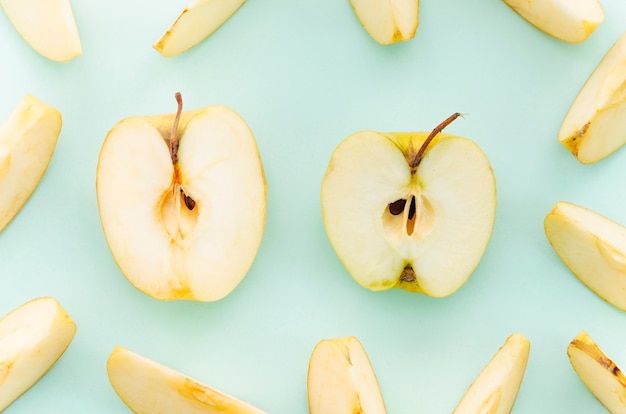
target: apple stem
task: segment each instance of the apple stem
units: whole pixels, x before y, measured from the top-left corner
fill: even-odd
[[[178,106],[171,132],[170,139],[170,153],[173,164],[176,164],[178,160],[178,156],[177,154],[179,145],[179,141],[177,135],[177,131],[182,111],[182,97],[180,92],[176,92],[175,96]]]
[[[425,152],[428,146],[435,137],[437,135],[442,132],[445,127],[446,127],[459,117],[464,115],[458,112],[456,112],[450,116],[434,128],[428,136],[418,151],[409,163],[411,169],[411,173],[414,174],[422,160]]]

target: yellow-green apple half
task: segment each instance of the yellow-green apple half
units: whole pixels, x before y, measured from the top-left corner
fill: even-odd
[[[165,57],[172,57],[184,52],[201,42],[213,33],[224,23],[244,4],[246,0],[192,0],[165,32],[161,36],[153,46],[155,49]]]
[[[620,368],[602,350],[585,331],[581,331],[571,342],[567,348],[567,352],[571,365],[582,381],[589,390],[600,403],[612,414],[626,413],[626,378]]]
[[[555,251],[569,269],[591,290],[609,303],[622,310],[626,310],[626,228],[619,224],[595,212],[568,202],[557,202],[544,221],[545,234]]]
[[[490,239],[495,218],[496,200],[495,178],[487,157],[477,145],[469,139],[440,133],[446,125],[459,116],[457,112],[429,133],[383,133],[370,131],[359,132],[348,137],[333,152],[321,186],[321,200],[324,222],[329,239],[338,256],[354,279],[362,286],[377,291],[396,287],[436,297],[442,297],[452,294],[465,283],[478,264]]]
[[[364,29],[369,33],[371,37],[379,43],[384,45],[412,39],[416,32],[419,22],[419,0],[350,0],[354,11]]]
[[[0,127],[0,232],[15,217],[33,193],[44,174],[52,157],[62,126],[62,117],[58,110],[42,102],[31,95],[26,95],[17,107]]]
[[[75,324],[58,302],[53,297],[42,297],[30,301],[17,308],[0,320],[0,412],[24,393],[40,379],[52,367],[65,351],[71,342],[75,334],[76,328]]]
[[[45,57],[58,62],[66,62],[82,54],[82,47],[77,27],[69,0],[0,0],[0,5],[15,28],[22,37],[32,48]]]
[[[581,43],[604,21],[604,12],[599,0],[504,0],[505,3],[526,20],[540,30],[558,39],[572,43]]]
[[[581,163],[588,164],[596,162],[608,156],[626,143],[626,97],[624,93],[626,82],[626,33],[624,33],[611,48],[598,65],[584,84],[568,111],[562,123],[558,133],[558,139]]]
[[[503,345],[492,358],[469,388],[455,410],[453,414],[477,414],[481,413],[504,414],[510,413],[515,402],[526,368],[530,350],[530,342],[522,334],[514,334],[507,338]]]
[[[382,414],[386,412],[383,400],[375,374],[368,357],[361,343],[354,337],[345,337],[334,339],[326,339],[319,342],[314,349],[310,358],[308,374],[308,397],[310,414],[351,414],[355,413],[370,414]]]
[[[101,149],[97,170],[97,197],[103,229],[111,251],[122,272],[136,288],[157,299],[184,299],[204,301],[215,301],[229,294],[243,279],[253,262],[261,242],[265,222],[266,188],[262,164],[255,140],[245,121],[232,110],[222,106],[211,106],[182,113],[182,100],[177,93],[178,111],[174,114],[159,116],[136,116],[121,120],[108,134]]]
[[[248,404],[188,377],[175,370],[146,358],[125,348],[116,346],[110,355],[107,364],[108,377],[113,388],[122,401],[136,414],[151,414],[155,413],[168,414],[264,414],[264,412]]]

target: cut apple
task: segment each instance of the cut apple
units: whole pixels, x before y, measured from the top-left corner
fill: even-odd
[[[419,22],[419,0],[350,0],[354,11],[361,24],[370,35],[379,43],[384,45],[412,39],[416,32]]]
[[[599,402],[612,414],[622,414],[626,413],[626,378],[621,370],[602,350],[591,338],[585,331],[581,331],[572,341],[568,347],[567,351],[571,365],[584,384]]]
[[[7,407],[38,381],[55,363],[63,354],[73,339],[76,329],[75,323],[54,298],[48,297],[33,299],[17,308],[0,320],[0,411]]]
[[[569,269],[590,289],[609,303],[626,312],[626,228],[592,211],[568,202],[557,202],[544,221],[545,233],[553,248]]]
[[[55,61],[66,62],[82,54],[82,48],[77,27],[69,0],[0,0],[0,5],[15,28],[22,37],[32,48],[45,57]]]
[[[515,402],[525,372],[530,350],[530,342],[522,334],[514,334],[509,337],[472,384],[456,408],[453,414],[476,414],[480,413],[501,414],[506,414],[510,413]]]
[[[308,397],[310,414],[351,414],[355,413],[370,414],[382,414],[386,412],[382,395],[373,369],[366,353],[360,342],[354,337],[344,337],[342,338],[321,340],[314,349],[310,359],[308,374]]]
[[[383,133],[371,131],[359,132],[345,139],[333,152],[321,186],[321,201],[324,222],[329,239],[338,256],[354,279],[364,287],[377,291],[396,287],[436,297],[451,295],[465,283],[480,261],[490,239],[495,219],[496,199],[495,179],[488,159],[478,146],[468,139],[440,133],[446,125],[460,114],[454,114],[430,133]]]
[[[242,280],[250,268],[260,246],[265,222],[266,188],[262,165],[254,137],[243,119],[232,110],[222,106],[213,106],[182,113],[182,101],[177,93],[179,105],[177,114],[149,117],[130,117],[118,123],[108,134],[102,147],[97,168],[97,197],[103,229],[114,258],[122,271],[135,287],[154,298],[215,301],[229,294]]]
[[[572,43],[581,43],[604,21],[604,12],[599,0],[505,0],[503,1],[527,21],[542,31],[558,39]]]
[[[32,95],[27,95],[0,128],[0,233],[22,208],[34,191],[44,174],[52,157],[62,125],[61,114],[54,108],[40,101]]]
[[[246,0],[192,0],[162,36],[158,40],[153,47],[165,57],[172,57],[184,52],[201,42],[213,33],[224,23],[244,4]]]
[[[626,33],[624,33],[612,47],[589,77],[572,104],[563,121],[558,134],[558,139],[581,163],[588,164],[596,162],[608,156],[626,143]]]
[[[136,414],[151,414],[155,413],[168,414],[264,414],[264,412],[246,403],[196,381],[170,368],[155,362],[117,345],[112,352],[107,363],[107,369],[110,382],[121,400]]]

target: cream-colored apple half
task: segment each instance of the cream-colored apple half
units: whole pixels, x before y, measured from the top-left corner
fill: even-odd
[[[469,388],[455,410],[453,414],[480,414],[484,413],[495,414],[506,414],[510,413],[515,402],[526,368],[530,350],[530,342],[522,334],[512,334],[492,358]]]
[[[116,346],[110,355],[107,364],[108,377],[113,388],[122,401],[136,414],[182,414],[264,414],[264,412],[246,403],[188,377],[181,373],[122,347]]]
[[[184,52],[201,42],[213,33],[224,23],[244,4],[246,0],[192,0],[166,31],[158,40],[153,47],[165,57],[172,57]]]
[[[589,390],[604,407],[612,414],[626,414],[626,377],[621,369],[603,351],[592,339],[585,331],[581,331],[572,341],[568,347],[567,352],[571,365],[582,381]]]
[[[596,162],[608,156],[626,143],[626,33],[624,33],[611,48],[601,61],[583,86],[570,107],[561,125],[558,135],[559,142],[567,148],[581,163],[588,164]]]
[[[308,397],[310,414],[351,414],[355,413],[368,414],[382,414],[386,412],[382,395],[373,369],[364,348],[357,338],[351,336],[334,339],[326,339],[319,342],[314,349],[310,358],[308,374]]]
[[[505,0],[503,1],[527,21],[542,31],[558,39],[572,43],[581,43],[604,21],[604,11],[599,0]]]
[[[25,41],[40,54],[49,59],[60,62],[66,62],[82,54],[82,48],[78,30],[69,0],[0,0],[0,5],[15,28]]]
[[[364,29],[379,43],[384,45],[412,39],[416,32],[419,22],[419,0],[350,0],[354,11]]]
[[[230,293],[242,280],[251,266],[261,243],[265,221],[266,187],[262,164],[254,137],[244,120],[232,110],[222,106],[211,106],[183,113],[181,99],[177,114],[128,118],[118,123],[108,134],[101,149],[97,170],[97,197],[103,229],[111,251],[122,272],[139,290],[157,299],[186,299],[204,301],[218,300]]]
[[[364,287],[377,291],[396,287],[436,297],[449,296],[465,283],[480,261],[490,239],[495,219],[496,197],[495,179],[489,161],[477,144],[468,139],[440,133],[444,125],[460,114],[454,114],[430,133],[385,133],[370,131],[359,132],[346,138],[333,152],[321,186],[321,199],[323,218],[329,239],[338,256],[354,279]]]
[[[34,191],[44,174],[52,157],[62,127],[62,117],[58,110],[42,102],[31,95],[26,95],[17,107],[0,127],[0,233],[22,208]]]
[[[555,251],[569,269],[591,290],[609,303],[626,312],[626,228],[619,224],[595,212],[568,202],[557,202],[544,221],[545,234]]]
[[[56,300],[51,297],[42,297],[30,301],[15,309],[0,320],[0,411],[2,411],[30,388],[52,367],[65,351],[73,339],[76,329],[75,323]]]

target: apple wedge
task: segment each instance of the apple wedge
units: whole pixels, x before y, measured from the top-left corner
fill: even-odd
[[[155,49],[165,57],[172,57],[184,52],[201,42],[213,33],[223,24],[244,4],[246,0],[192,0],[166,31],[153,46]]]
[[[608,156],[626,143],[626,97],[624,85],[626,84],[626,33],[624,33],[610,49],[584,84],[568,111],[562,123],[558,133],[558,141],[568,149],[581,163],[588,164],[596,162]]]
[[[196,381],[168,367],[155,362],[117,345],[112,352],[107,362],[108,377],[113,388],[122,401],[136,414],[151,414],[155,413],[166,414],[264,414],[264,412],[246,403]]]
[[[76,329],[75,323],[54,298],[48,297],[42,297],[30,301],[17,308],[0,320],[0,411],[2,411],[35,384],[55,363],[63,354],[73,339]]]
[[[477,266],[490,240],[495,218],[496,200],[495,178],[487,157],[475,143],[468,139],[439,133],[458,116],[457,112],[429,133],[383,133],[371,131],[359,132],[346,138],[333,152],[321,186],[321,199],[323,218],[329,239],[338,256],[354,279],[364,287],[376,291],[395,287],[436,297],[449,296],[463,285]]]
[[[545,234],[555,251],[569,269],[591,290],[606,301],[619,309],[626,311],[626,228],[592,211],[568,202],[557,202],[544,221]]]
[[[354,11],[361,24],[374,40],[383,45],[409,40],[413,38],[416,32],[419,22],[419,0],[350,0]]]
[[[222,106],[211,106],[182,113],[182,100],[177,93],[178,109],[176,114],[149,117],[137,116],[120,121],[108,134],[101,149],[96,175],[97,197],[103,229],[111,251],[122,272],[136,288],[157,299],[183,299],[203,301],[215,301],[229,294],[242,280],[251,266],[261,243],[265,220],[266,190],[263,168],[254,137],[243,119],[232,110]]]
[[[370,414],[382,414],[386,412],[383,399],[373,368],[363,347],[357,338],[351,336],[335,339],[328,339],[320,341],[313,350],[309,363],[308,376],[308,397],[310,414],[351,414],[355,413]]]
[[[33,193],[44,174],[52,157],[62,127],[62,118],[60,113],[54,108],[42,102],[31,95],[27,95],[7,119],[0,127],[0,233],[18,213]]]
[[[35,50],[46,58],[60,62],[66,62],[82,54],[82,48],[78,30],[69,0],[0,0],[0,5],[15,28],[25,41]]]
[[[510,413],[514,404],[525,372],[530,350],[530,342],[522,334],[513,334],[505,341],[504,345],[500,348],[469,388],[452,414],[476,414],[480,413],[501,414],[506,414]]]

